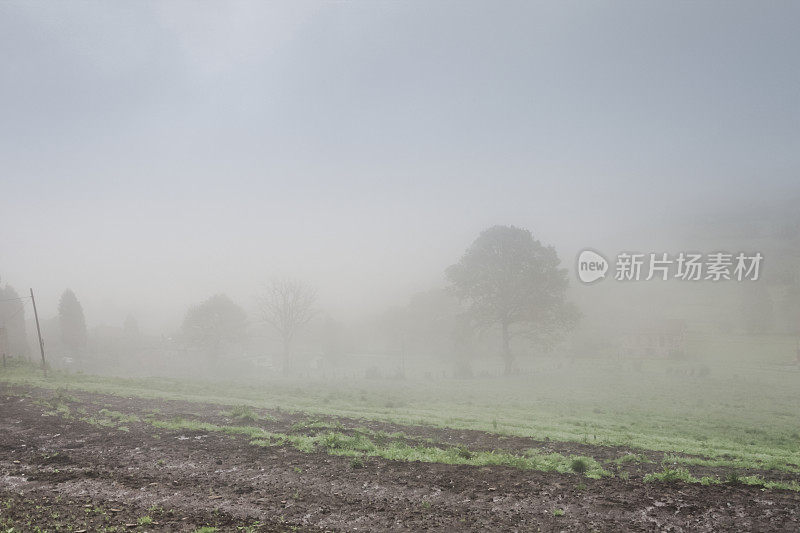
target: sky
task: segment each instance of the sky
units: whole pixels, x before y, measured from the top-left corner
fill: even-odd
[[[655,248],[687,216],[790,198],[800,192],[800,5],[793,2],[200,2],[5,2],[0,7],[0,276],[21,291],[33,286],[43,315],[53,316],[62,290],[72,287],[85,307],[88,325],[119,325],[130,312],[151,332],[178,325],[187,306],[224,291],[250,311],[265,282],[289,274],[318,287],[321,308],[335,317],[354,319],[406,301],[411,293],[443,285],[443,269],[455,262],[480,231],[496,223],[528,227],[542,242],[555,245],[569,266],[577,249],[646,236]]]

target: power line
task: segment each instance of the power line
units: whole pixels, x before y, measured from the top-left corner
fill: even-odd
[[[28,299],[31,297],[29,296],[23,296],[25,297],[21,297],[6,299],[0,300],[0,302],[17,301],[21,300]]]

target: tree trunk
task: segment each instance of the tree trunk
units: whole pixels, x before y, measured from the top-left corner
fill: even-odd
[[[283,374],[285,377],[290,375],[290,365],[291,361],[290,352],[290,338],[283,338]]]
[[[514,357],[510,348],[510,341],[509,324],[506,322],[502,322],[502,355],[505,365],[505,375],[512,375],[514,368]]]

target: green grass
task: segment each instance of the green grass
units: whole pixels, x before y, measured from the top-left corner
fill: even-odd
[[[261,428],[250,426],[224,426],[192,420],[178,419],[164,421],[151,419],[146,422],[161,429],[213,432],[249,436],[250,444],[263,447],[289,445],[300,451],[308,453],[323,451],[331,455],[349,456],[357,458],[368,456],[400,461],[474,465],[479,466],[505,466],[527,470],[556,471],[563,473],[575,472],[594,478],[611,475],[597,461],[588,457],[569,457],[555,453],[546,454],[532,449],[521,455],[499,451],[471,451],[463,447],[453,447],[447,448],[423,445],[411,445],[405,442],[393,440],[377,443],[367,436],[368,431],[357,431],[354,435],[333,431],[326,431],[313,435],[298,435],[269,432]],[[573,470],[576,463],[584,465],[581,472]]]
[[[692,476],[685,468],[674,468],[665,467],[661,472],[651,473],[644,476],[644,482],[648,483],[653,482],[672,483],[680,481],[687,483],[700,483],[701,480]]]
[[[462,447],[449,448],[421,445],[413,445],[400,441],[392,441],[379,445],[363,434],[351,435],[335,432],[326,432],[313,436],[304,436],[280,434],[270,434],[250,442],[259,446],[291,445],[299,450],[308,452],[320,450],[332,455],[349,456],[357,458],[367,456],[399,461],[470,465],[477,466],[504,466],[526,470],[572,472],[571,464],[577,459],[555,453],[547,454],[530,449],[524,456],[502,451],[469,451]],[[611,475],[592,458],[584,457],[579,459],[586,464],[586,469],[583,473],[588,477],[596,478]]]
[[[222,413],[231,418],[241,421],[253,422],[266,419],[271,420],[275,420],[272,417],[259,415],[248,405],[237,405]]]
[[[800,372],[777,364],[785,362],[778,350],[762,357],[759,341],[705,339],[696,342],[710,357],[702,363],[711,369],[707,375],[690,377],[680,372],[701,365],[697,361],[643,360],[635,370],[629,362],[609,359],[579,360],[540,358],[532,376],[506,379],[442,380],[436,382],[383,380],[352,382],[300,381],[288,379],[250,380],[226,383],[156,378],[127,379],[51,372],[47,379],[31,367],[13,367],[0,374],[0,380],[60,390],[56,394],[67,398],[71,390],[216,403],[228,406],[230,414],[243,405],[242,413],[262,408],[304,413],[309,418],[292,431],[341,430],[332,423],[323,422],[324,417],[347,417],[395,423],[488,431],[501,435],[623,446],[633,449],[635,453],[618,458],[617,464],[650,462],[635,449],[664,452],[675,465],[768,469],[800,473],[800,438],[797,414],[800,410]],[[53,405],[51,412],[60,416],[70,414],[69,399]],[[728,361],[721,358],[733,349],[739,350]],[[253,440],[265,438],[254,433]]]
[[[673,454],[665,454],[662,463],[680,464],[690,466],[702,466],[715,468],[724,467],[745,469],[754,467],[754,462],[740,459],[712,459],[693,457],[680,456]],[[775,458],[771,459],[765,458],[757,463],[757,467],[769,470],[791,472],[798,472],[797,465],[793,463],[785,463]]]
[[[741,484],[761,487],[767,489],[791,490],[796,492],[800,491],[800,483],[793,481],[788,482],[778,481],[768,481],[757,475],[748,475],[742,476],[736,473],[731,473],[723,480],[717,477],[705,476],[699,479],[693,476],[684,468],[672,468],[666,467],[660,472],[648,474],[644,476],[644,482],[649,483],[657,482],[668,483],[682,482],[687,483],[699,483],[705,485],[709,485],[725,483],[732,484]]]
[[[621,465],[632,463],[636,464],[649,463],[653,462],[645,457],[643,454],[626,453],[620,457],[610,462],[614,464]]]
[[[99,414],[106,418],[122,423],[128,423],[141,422],[140,418],[136,415],[132,414],[126,414],[116,411],[109,410],[104,408],[99,411]]]

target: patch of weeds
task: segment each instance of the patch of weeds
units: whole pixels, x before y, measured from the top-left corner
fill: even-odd
[[[692,476],[686,468],[678,468],[674,469],[665,466],[662,472],[648,474],[644,476],[644,483],[655,482],[672,483],[680,481],[688,483],[699,483],[700,480]]]
[[[570,469],[574,472],[580,474],[584,474],[588,469],[588,465],[587,461],[582,458],[578,457],[571,460],[570,465]]]
[[[67,402],[78,403],[79,401],[76,397],[68,393],[68,389],[60,387],[55,390],[54,394],[50,400],[56,403],[62,403]]]
[[[295,422],[291,425],[290,430],[294,432],[301,432],[305,430],[312,429],[324,429],[330,426],[318,418],[310,417],[300,421]]]
[[[453,453],[454,453],[459,457],[465,459],[471,459],[473,455],[471,451],[467,448],[463,446],[460,446],[453,449]]]
[[[154,420],[149,422],[152,426],[163,429],[174,430],[207,431],[221,431],[222,427],[214,424],[192,420],[186,420],[182,418],[173,418],[175,419],[165,421],[163,420]]]
[[[149,516],[142,516],[144,517],[140,517],[137,521],[138,526],[147,526],[152,525],[153,521],[153,519]]]
[[[338,432],[329,432],[320,436],[320,444],[324,447],[328,449],[330,453],[338,455],[348,455],[359,454],[362,452],[372,452],[376,451],[377,447],[370,439],[365,436],[360,434],[354,435],[349,435]]]
[[[255,422],[260,419],[259,415],[250,407],[246,405],[238,405],[233,407],[228,411],[224,412],[225,415],[238,420]]]
[[[192,533],[216,533],[218,530],[218,528],[211,526],[204,526],[194,530],[194,532]]]
[[[556,517],[561,517],[565,515],[565,511],[562,509],[554,509],[553,512],[553,516]]]
[[[360,469],[365,467],[365,464],[363,460],[359,457],[353,457],[350,462],[350,467],[353,469]]]
[[[71,414],[70,407],[66,403],[60,402],[56,402],[49,404],[52,409],[43,413],[46,416],[58,416],[65,419],[71,419]]]
[[[731,472],[726,475],[725,479],[725,483],[730,484],[741,484],[742,482],[741,476],[736,472]]]
[[[81,418],[80,420],[96,427],[101,427],[112,428],[116,427],[116,423],[108,419],[102,418],[91,417],[87,418]]]
[[[641,454],[627,453],[613,460],[612,462],[619,465],[630,463],[647,463],[652,462],[643,455]]]

